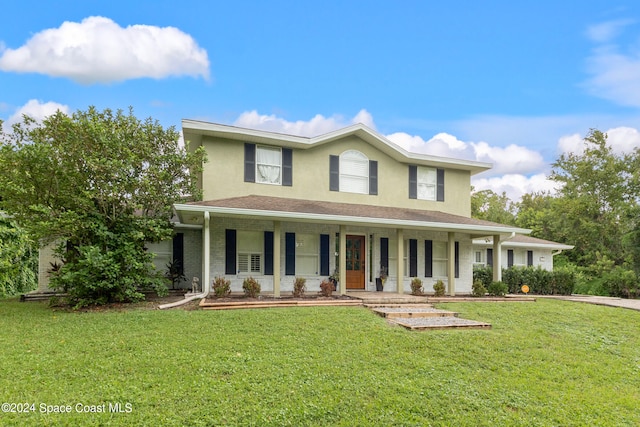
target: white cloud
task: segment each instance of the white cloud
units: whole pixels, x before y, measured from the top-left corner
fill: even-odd
[[[54,102],[43,102],[33,99],[30,100],[24,105],[18,108],[3,124],[3,128],[5,131],[9,131],[11,126],[16,123],[21,122],[24,115],[26,115],[38,121],[42,121],[43,119],[59,110],[66,114],[70,114],[70,108],[66,105],[61,104]]]
[[[236,126],[294,135],[310,137],[320,135],[342,128],[351,124],[360,123],[375,129],[375,125],[372,117],[370,113],[363,109],[358,112],[351,120],[345,120],[342,116],[336,115],[328,117],[318,114],[308,121],[301,120],[293,122],[274,115],[263,115],[254,110],[245,112],[238,117],[233,124]]]
[[[610,41],[620,34],[625,27],[635,22],[630,19],[620,19],[618,20],[608,21],[601,23],[592,25],[587,28],[586,34],[588,38],[597,43],[604,43]]]
[[[545,191],[555,193],[558,184],[548,179],[545,173],[538,173],[528,177],[521,174],[506,174],[502,176],[497,176],[488,178],[476,177],[472,177],[471,183],[475,190],[478,191],[489,189],[498,194],[505,192],[507,196],[513,201],[519,201],[522,196],[527,193]]]
[[[630,153],[635,149],[640,147],[640,133],[636,128],[622,126],[620,127],[612,128],[604,132],[607,136],[607,141],[614,152],[619,154],[624,153]],[[583,137],[577,133],[576,134],[568,135],[561,137],[558,142],[558,151],[561,153],[572,153],[581,154],[584,149],[584,142]]]
[[[22,46],[16,49],[8,49],[0,50],[0,70],[19,73],[32,72],[58,77],[66,77],[83,84],[115,82],[130,79],[148,77],[156,79],[184,75],[209,79],[209,63],[207,52],[189,35],[174,27],[160,27],[145,25],[134,25],[123,28],[109,18],[93,16],[79,22],[65,22],[58,28],[47,29],[37,33]]]
[[[472,160],[493,163],[493,169],[486,173],[495,174],[518,173],[525,174],[538,171],[546,165],[540,153],[518,145],[512,144],[506,147],[491,146],[486,142],[464,142],[451,135],[444,133],[438,134],[426,142],[419,136],[413,136],[400,132],[386,136],[392,141],[404,148],[408,151],[444,157]]]
[[[640,54],[636,45],[622,46],[613,42],[623,29],[635,21],[629,20],[607,21],[590,27],[587,31],[587,36],[596,43],[593,53],[587,60],[587,70],[591,77],[584,84],[587,90],[594,95],[622,105],[640,107]]]

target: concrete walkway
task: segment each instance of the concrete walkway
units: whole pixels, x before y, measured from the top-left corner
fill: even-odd
[[[640,299],[628,299],[609,297],[598,296],[582,295],[560,296],[540,296],[536,295],[537,298],[550,298],[578,302],[617,307],[625,308],[640,311]]]

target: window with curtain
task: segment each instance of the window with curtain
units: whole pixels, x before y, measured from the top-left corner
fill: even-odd
[[[256,182],[281,185],[282,156],[281,149],[279,148],[257,146],[256,149]]]
[[[417,169],[417,198],[423,200],[436,200],[437,178],[437,173],[436,168],[432,168],[420,166]]]
[[[339,178],[339,188],[341,192],[348,192],[364,194],[369,194],[369,160],[365,154],[355,150],[348,150],[340,155]]]

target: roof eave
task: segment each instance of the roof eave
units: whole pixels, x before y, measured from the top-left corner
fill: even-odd
[[[182,119],[182,126],[184,134],[195,133],[210,136],[222,137],[227,139],[266,144],[275,144],[289,148],[305,149],[324,144],[352,135],[357,136],[375,146],[389,156],[402,163],[411,163],[445,167],[455,169],[469,170],[474,175],[493,168],[490,163],[436,156],[409,152],[363,124],[359,123],[324,134],[310,138],[260,130],[251,129],[187,119]],[[188,140],[186,134],[184,139]]]
[[[300,222],[308,222],[357,225],[373,225],[388,228],[423,229],[430,229],[444,231],[456,231],[472,233],[502,234],[510,234],[514,233],[529,234],[531,230],[514,227],[453,223],[405,220],[390,218],[365,217],[357,216],[320,214],[303,212],[293,212],[266,210],[257,211],[253,209],[176,204],[175,208],[181,221],[185,223],[183,215],[190,213],[198,214],[208,212],[215,215],[280,220],[286,220]]]

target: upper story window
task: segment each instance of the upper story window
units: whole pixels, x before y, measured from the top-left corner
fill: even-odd
[[[292,186],[292,162],[293,154],[291,148],[286,148],[263,146],[256,146],[255,144],[245,143],[244,152],[244,181],[286,186]]]
[[[435,201],[436,199],[437,176],[436,169],[422,166],[418,166],[417,171],[417,198],[423,200],[431,200]]]
[[[409,199],[415,199],[437,201],[444,201],[444,170],[440,169],[423,166],[409,165]]]
[[[369,160],[367,156],[360,152],[355,150],[349,150],[344,152],[339,156],[330,156],[330,190],[335,191],[377,195],[378,189],[378,169],[377,161]]]
[[[350,150],[340,154],[340,192],[349,192],[365,194],[369,194],[369,159],[363,153],[354,150]]]
[[[255,176],[258,183],[281,184],[282,153],[280,148],[257,146],[256,149],[256,163],[255,161],[256,172]]]

